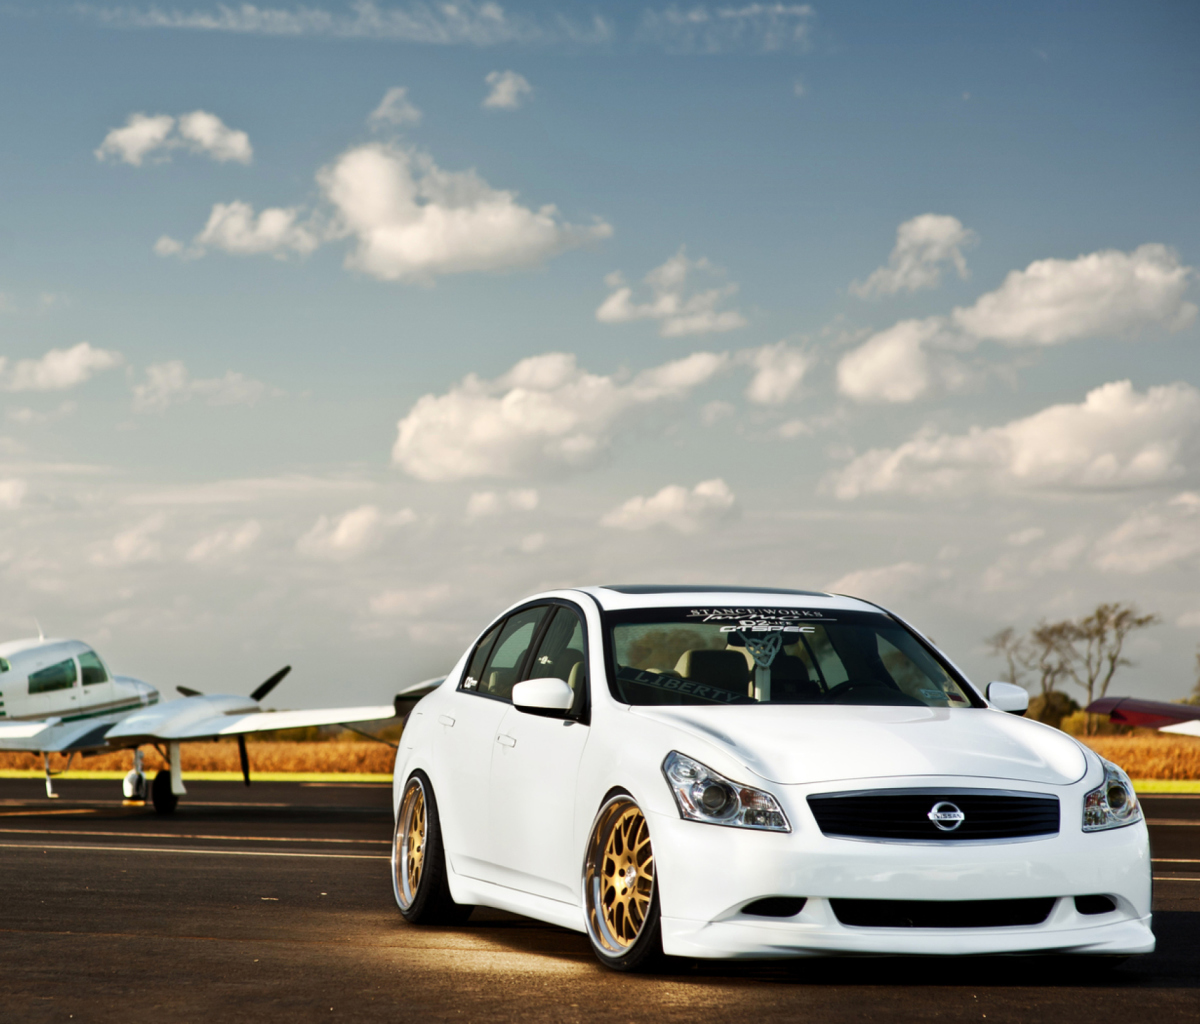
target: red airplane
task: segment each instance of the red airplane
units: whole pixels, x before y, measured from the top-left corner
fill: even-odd
[[[1091,714],[1107,714],[1112,722],[1126,725],[1158,729],[1163,732],[1200,736],[1200,706],[1157,701],[1128,697],[1106,697],[1089,704],[1086,709]]]

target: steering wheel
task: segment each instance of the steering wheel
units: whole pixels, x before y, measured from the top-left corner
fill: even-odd
[[[882,688],[892,690],[899,689],[894,684],[890,685],[884,681],[872,679],[848,679],[827,690],[826,697],[838,696],[858,689],[869,688]]]

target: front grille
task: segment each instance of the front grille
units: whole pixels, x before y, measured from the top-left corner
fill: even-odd
[[[1003,900],[933,901],[905,900],[832,899],[830,903],[839,922],[847,926],[886,928],[985,928],[1040,925],[1048,917],[1056,901],[1055,897]]]
[[[939,840],[947,841],[1011,839],[1057,834],[1059,830],[1060,813],[1058,797],[993,791],[931,788],[809,795],[808,804],[822,832],[828,836],[905,841]],[[944,803],[962,814],[961,822],[953,829],[940,829],[928,815]],[[942,806],[942,824],[954,824],[953,810]]]

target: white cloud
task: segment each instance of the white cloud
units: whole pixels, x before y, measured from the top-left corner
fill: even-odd
[[[931,582],[939,576],[928,568],[913,562],[902,562],[893,565],[851,572],[830,583],[826,588],[828,592],[845,594],[885,602],[915,591]]]
[[[638,34],[641,39],[659,44],[670,52],[687,53],[718,53],[747,50],[765,52],[806,47],[815,10],[809,5],[777,2],[751,2],[712,7],[702,4],[680,8],[673,5],[659,9],[648,9],[643,12]]]
[[[107,159],[118,160],[134,166],[140,166],[147,155],[165,147],[176,122],[172,116],[163,114],[150,116],[142,113],[135,113],[130,115],[124,127],[110,130],[94,153],[97,159],[102,161]]]
[[[726,354],[700,352],[639,373],[625,383],[616,377],[593,374],[578,367],[573,354],[549,353],[524,359],[501,377],[489,381],[472,374],[443,395],[428,394],[419,399],[399,424],[392,460],[412,476],[433,482],[488,477],[501,478],[583,467],[598,461],[632,411],[666,400],[681,398],[725,368],[730,361]]]
[[[357,246],[346,258],[346,265],[383,280],[430,282],[436,275],[474,271],[495,271],[536,264],[568,249],[612,235],[612,228],[601,220],[585,228],[563,222],[552,204],[533,210],[517,203],[515,193],[493,189],[474,172],[444,172],[428,156],[382,145],[367,145],[350,150],[317,176],[326,197],[334,208],[340,233],[353,237]]]
[[[634,496],[601,518],[601,525],[628,530],[642,530],[663,524],[687,535],[707,530],[730,518],[735,508],[736,500],[734,494],[721,478],[700,482],[690,490],[678,485],[668,485],[650,497]]]
[[[214,562],[247,551],[257,542],[262,532],[261,524],[255,520],[248,520],[236,528],[220,529],[201,538],[193,544],[185,554],[185,560],[194,563]]]
[[[52,349],[39,359],[20,360],[8,371],[5,358],[0,357],[0,389],[12,392],[65,390],[87,381],[96,373],[115,367],[123,361],[123,357],[117,352],[94,348],[86,341],[67,349]]]
[[[539,532],[526,535],[521,539],[518,545],[519,550],[524,554],[533,554],[542,550],[545,546],[547,539],[544,533]]]
[[[852,294],[865,298],[936,287],[940,284],[942,268],[951,263],[960,277],[965,279],[968,275],[963,249],[975,243],[977,235],[952,216],[927,213],[902,223],[897,230],[897,239],[886,266],[878,267],[865,281],[852,283],[849,289]]]
[[[382,592],[369,600],[369,608],[375,615],[413,617],[422,615],[447,604],[454,594],[451,588],[444,584],[437,584],[428,587],[405,589],[390,589]]]
[[[17,478],[5,478],[0,480],[0,509],[13,510],[19,508],[28,492],[28,486],[25,480]]]
[[[422,118],[422,113],[407,97],[407,87],[392,87],[387,90],[378,106],[368,117],[368,121],[373,127],[392,126],[418,125]]]
[[[1181,628],[1195,628],[1200,627],[1200,609],[1181,614],[1176,620],[1176,625]]]
[[[188,255],[199,256],[208,248],[215,248],[236,255],[270,254],[278,258],[284,258],[291,253],[306,254],[316,249],[321,242],[311,227],[299,222],[299,211],[294,208],[267,208],[255,216],[253,208],[248,202],[215,203],[206,224],[194,241],[194,248]],[[160,251],[161,239],[154,249],[161,255],[171,255],[178,251],[172,246],[164,246],[167,251]]]
[[[942,323],[937,317],[921,320],[905,320],[875,335],[862,345],[842,357],[837,366],[837,379],[839,392],[859,401],[909,402],[925,394],[935,382],[935,371],[925,346],[942,332]]]
[[[514,110],[519,108],[527,97],[532,94],[532,86],[521,74],[510,70],[504,71],[493,71],[486,76],[485,82],[490,87],[490,91],[483,101],[481,106],[491,109]]]
[[[788,345],[785,340],[755,349],[744,350],[740,355],[755,372],[745,392],[747,399],[755,404],[776,405],[785,403],[796,394],[806,374],[816,361],[816,357],[812,354]]]
[[[1040,527],[1029,527],[1022,530],[1009,534],[1006,539],[1008,544],[1017,547],[1022,547],[1041,539],[1045,534],[1045,530]]]
[[[1102,570],[1139,574],[1171,566],[1184,568],[1193,573],[1200,564],[1200,492],[1183,492],[1164,503],[1158,503],[1139,510],[1098,542],[1093,555],[1094,564]]]
[[[397,513],[386,515],[376,505],[367,504],[333,517],[321,515],[310,530],[298,539],[295,550],[310,557],[325,559],[349,559],[377,546],[390,528],[404,526],[416,521],[417,515],[410,509],[403,509]]]
[[[166,363],[151,365],[145,370],[145,382],[133,386],[133,408],[136,413],[162,412],[171,405],[199,398],[214,406],[240,405],[252,405],[266,395],[280,393],[264,383],[230,370],[221,378],[193,379],[181,361],[171,361]]]
[[[153,250],[157,256],[166,257],[177,255],[182,255],[184,251],[184,245],[179,241],[169,236],[164,234],[154,243]]]
[[[175,117],[163,114],[150,116],[143,113],[131,113],[124,127],[111,130],[94,153],[98,160],[117,160],[139,167],[147,156],[155,155],[159,160],[170,160],[170,150],[184,148],[194,153],[205,155],[218,162],[232,161],[247,164],[252,161],[253,150],[246,132],[229,128],[218,116],[201,109]]]
[[[689,260],[682,245],[678,252],[664,263],[647,274],[644,281],[651,291],[650,300],[640,303],[633,302],[633,289],[625,283],[619,272],[608,275],[605,282],[614,290],[595,312],[597,320],[604,323],[620,323],[645,319],[661,321],[660,333],[664,338],[727,331],[745,326],[747,320],[736,310],[722,310],[717,307],[737,292],[738,286],[732,283],[686,295],[688,275],[697,272],[712,274],[717,272],[706,259]]]
[[[231,161],[248,164],[253,160],[253,150],[246,132],[229,128],[218,116],[202,110],[197,110],[180,116],[178,122],[179,133],[190,151],[206,155],[218,162],[227,162]]]
[[[1194,464],[1194,452],[1200,439],[1200,390],[1183,383],[1150,388],[1142,395],[1135,391],[1129,381],[1116,381],[1091,390],[1082,403],[1051,406],[1031,416],[992,428],[973,427],[967,434],[953,435],[926,430],[895,449],[875,449],[857,457],[833,478],[833,489],[839,498],[850,499],[873,493],[954,494],[973,487],[1097,489],[1128,488],[1164,483],[1181,476]]]
[[[236,5],[218,4],[214,10],[184,11],[150,7],[76,5],[79,14],[107,25],[132,28],[185,30],[292,37],[315,36],[355,39],[382,39],[433,45],[493,46],[507,43],[548,44],[559,42],[597,44],[609,41],[614,33],[608,23],[598,15],[579,23],[558,12],[542,20],[530,15],[510,13],[494,1],[457,0],[453,3],[412,2],[383,8],[371,0],[356,0],[344,13],[311,6],[281,8],[245,3]]]
[[[1032,262],[1025,270],[1009,272],[1001,288],[980,297],[972,307],[954,309],[953,320],[960,329],[977,338],[993,339],[1012,344],[1054,344],[1089,336],[1129,335],[1152,325],[1175,331],[1194,322],[1198,308],[1183,297],[1196,271],[1179,263],[1178,255],[1164,245],[1150,242],[1129,253],[1109,249],[1081,256],[1073,260],[1047,259]]]
[[[467,518],[471,520],[493,516],[509,511],[531,511],[537,508],[540,499],[536,489],[516,489],[505,492],[485,491],[472,493],[468,499],[466,511]]]
[[[162,515],[155,515],[130,528],[120,532],[109,541],[94,551],[89,559],[91,564],[102,567],[113,567],[161,560],[163,547],[156,536],[164,527],[166,520]]]

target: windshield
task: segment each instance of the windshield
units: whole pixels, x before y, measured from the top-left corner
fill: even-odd
[[[935,707],[983,707],[922,642],[890,616],[880,613],[819,609],[729,608],[646,609],[606,614],[607,643],[615,694],[623,703],[645,705],[747,704],[751,703],[802,704],[901,705]]]

